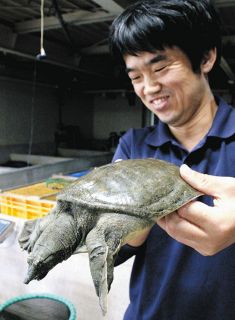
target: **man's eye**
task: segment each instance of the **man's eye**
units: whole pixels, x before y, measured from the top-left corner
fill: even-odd
[[[155,69],[154,72],[159,72],[167,67],[165,66],[163,66],[163,67]]]
[[[140,79],[140,76],[137,76],[129,78],[132,80],[130,81],[134,81]]]

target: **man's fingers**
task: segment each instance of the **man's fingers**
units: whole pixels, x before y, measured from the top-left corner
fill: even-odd
[[[219,192],[218,179],[222,179],[215,176],[212,176],[205,174],[200,173],[193,170],[186,165],[184,163],[180,168],[180,173],[183,179],[193,187],[198,190],[204,193],[204,194],[208,194],[212,196],[217,196],[218,192]]]
[[[181,218],[186,219],[186,220],[202,229],[206,229],[209,223],[210,224],[211,222],[211,215],[213,215],[214,209],[213,207],[208,206],[205,204],[201,202],[197,201],[193,201],[178,209],[178,214]]]
[[[157,222],[159,226],[163,229],[172,237],[178,241],[190,246],[194,246],[192,245],[195,244],[195,240],[201,239],[205,238],[205,232],[195,225],[182,218],[175,212],[167,216],[158,220]]]

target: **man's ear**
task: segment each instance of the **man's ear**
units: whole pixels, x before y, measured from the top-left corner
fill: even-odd
[[[201,71],[206,74],[210,72],[212,69],[215,63],[217,56],[217,49],[215,48],[211,49],[210,49],[205,55],[201,64]]]

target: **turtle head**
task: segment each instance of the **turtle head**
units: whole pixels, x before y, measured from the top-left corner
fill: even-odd
[[[39,280],[45,277],[46,275],[54,266],[70,257],[78,246],[82,244],[82,240],[84,236],[82,228],[83,226],[78,223],[76,208],[76,205],[69,203],[62,203],[58,202],[53,214],[53,218],[51,218],[40,234],[32,248],[32,250],[28,258],[28,263],[29,267],[27,276],[24,282],[29,283],[33,279]]]

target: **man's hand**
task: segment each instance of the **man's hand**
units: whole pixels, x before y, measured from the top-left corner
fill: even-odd
[[[158,225],[162,228],[172,237],[178,241],[193,248],[203,255],[213,255],[232,244],[235,243],[235,178],[225,177],[219,177],[202,174],[192,170],[185,165],[181,165],[180,171],[182,178],[188,183],[196,189],[204,193],[213,197],[215,206],[211,207],[199,201],[193,201],[169,215],[157,221]]]
[[[140,232],[138,236],[128,241],[127,244],[134,247],[138,247],[142,245],[145,241],[146,240],[151,229],[151,227],[145,229],[141,232]]]

